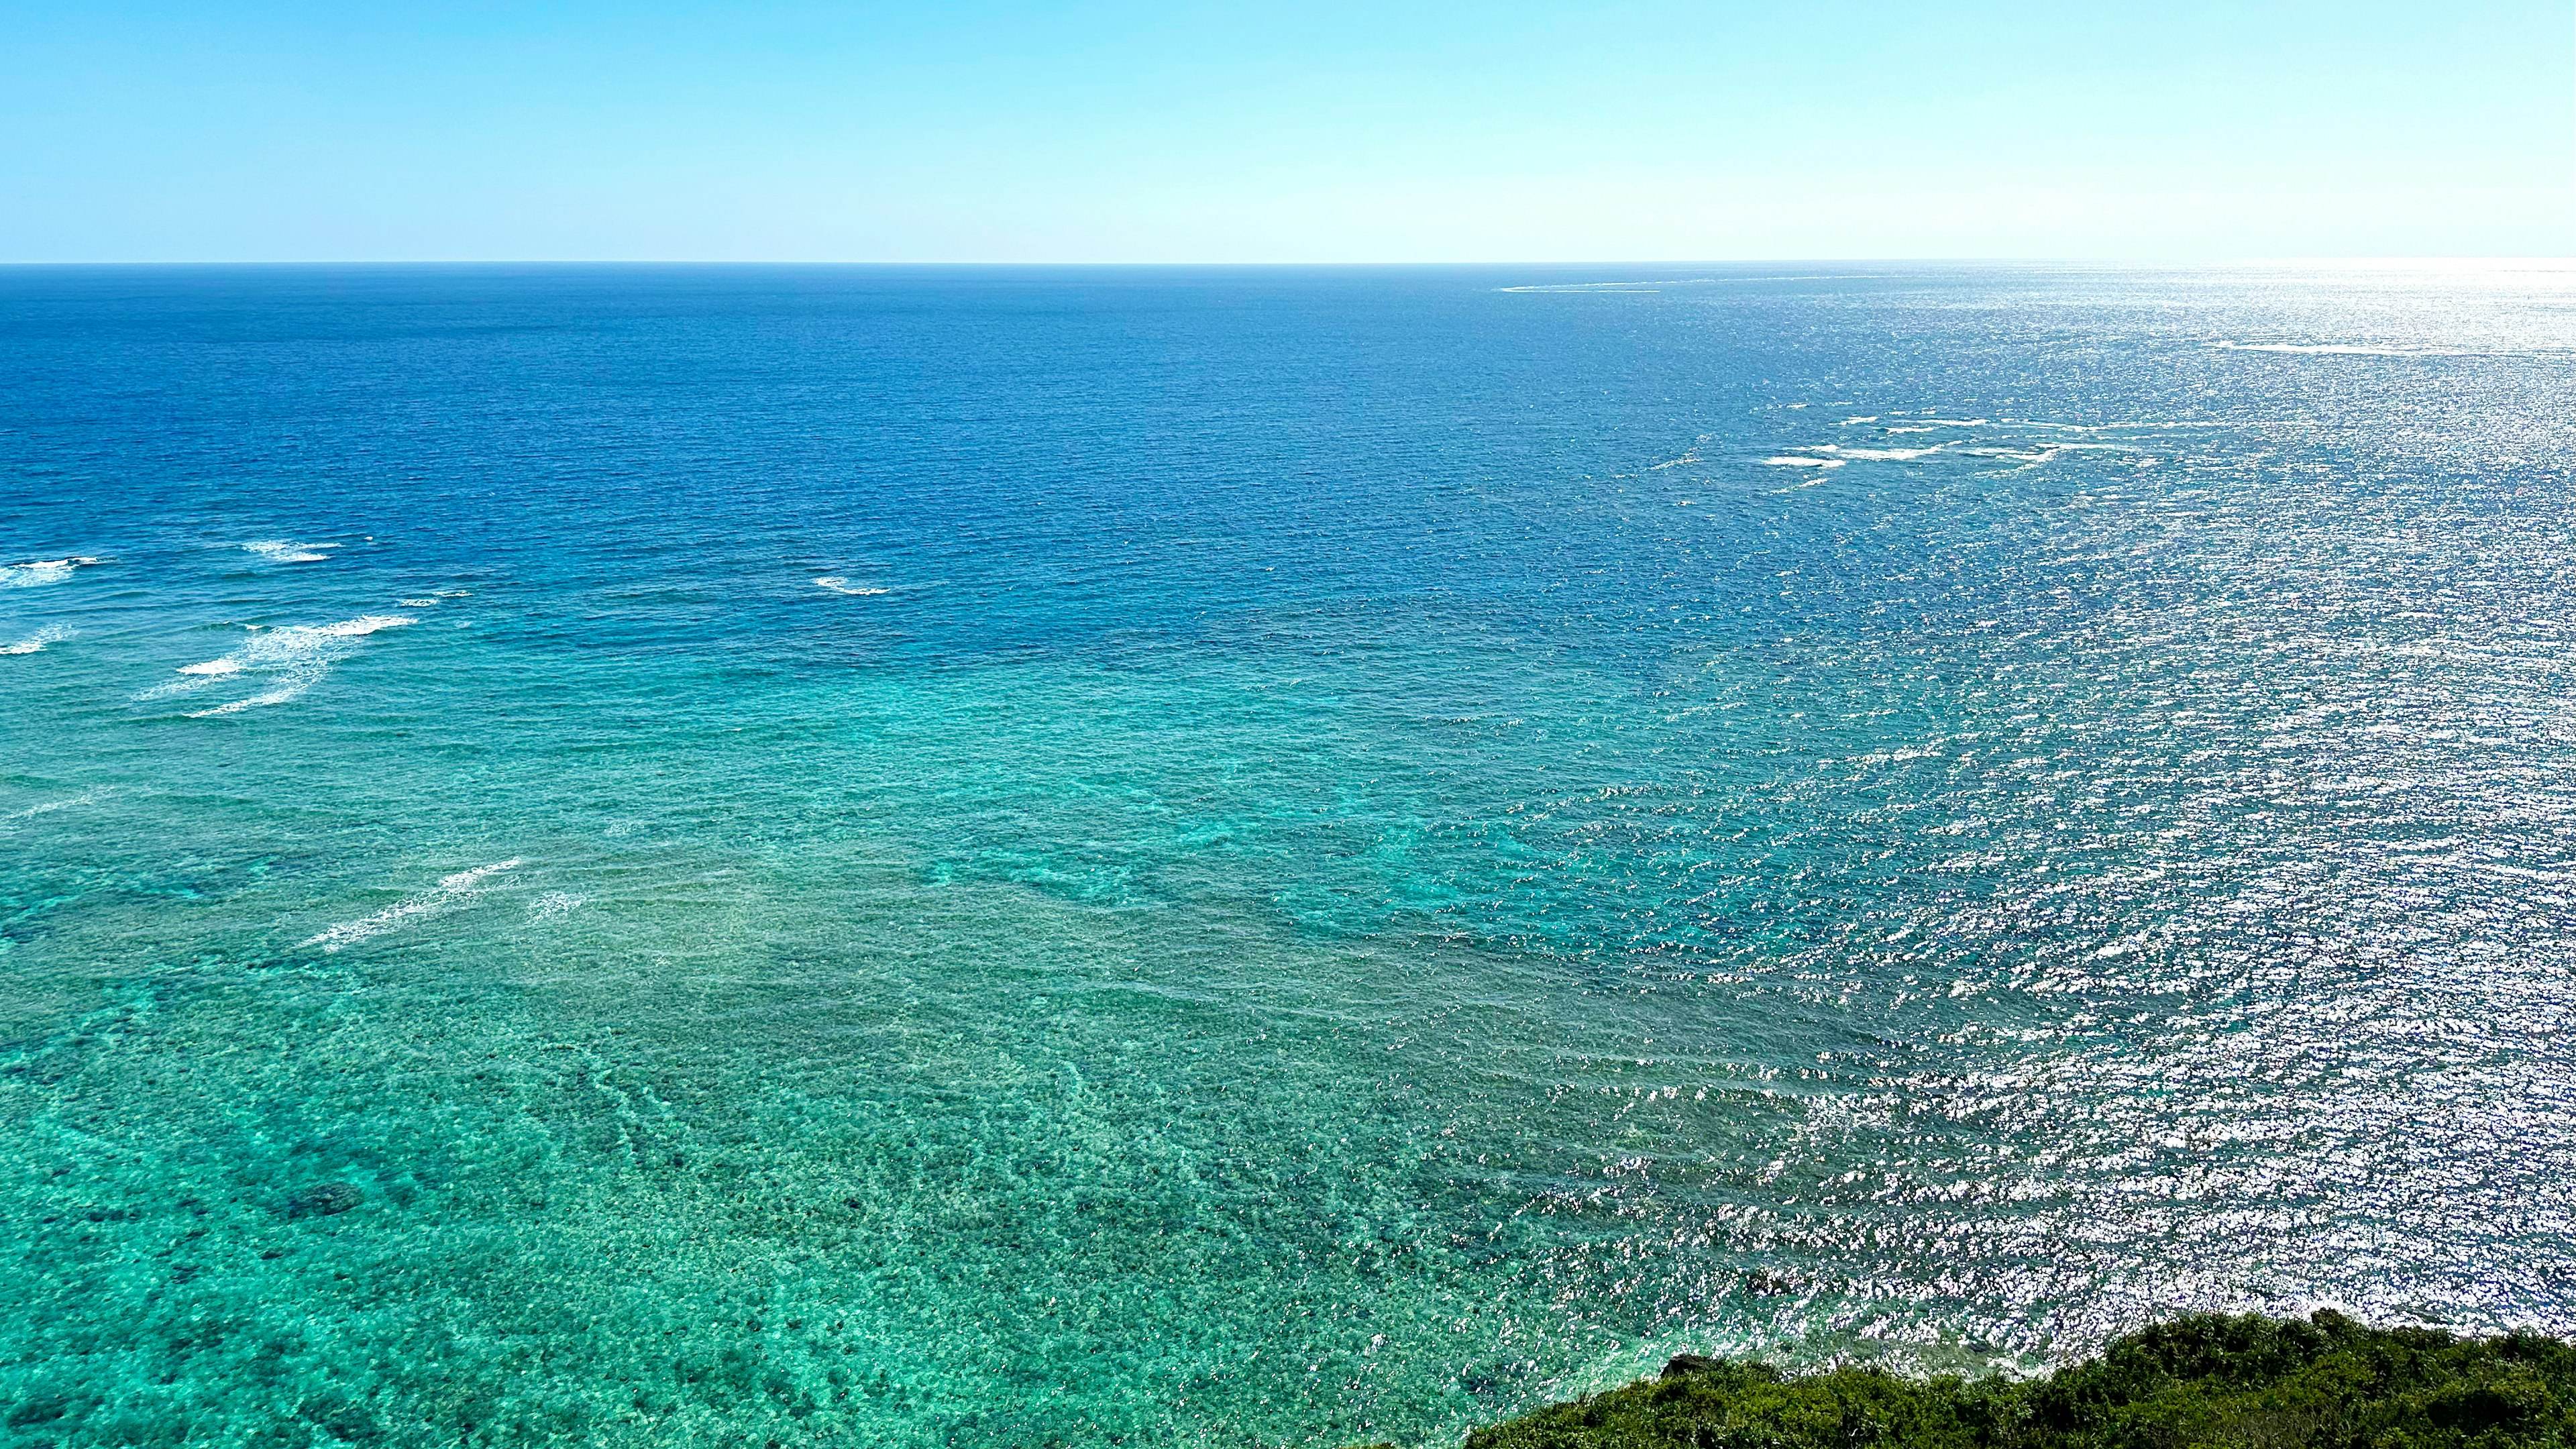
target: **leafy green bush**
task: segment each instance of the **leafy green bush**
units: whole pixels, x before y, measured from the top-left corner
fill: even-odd
[[[1863,1367],[1793,1375],[1763,1365],[1683,1356],[1657,1379],[1540,1411],[1469,1435],[1465,1449],[2197,1449],[2201,1446],[2313,1449],[2576,1449],[2576,1345],[2528,1334],[2471,1340],[2428,1329],[2372,1329],[2331,1311],[2306,1321],[2216,1316],[2188,1317],[2117,1339],[2098,1357],[2036,1380],[1935,1378],[1923,1381]]]

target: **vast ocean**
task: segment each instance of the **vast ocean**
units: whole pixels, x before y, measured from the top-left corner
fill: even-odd
[[[12,1443],[1144,1446],[1451,1442],[1465,1426],[1650,1371],[1678,1349],[2031,1369],[2173,1310],[2345,1307],[2376,1320],[2576,1331],[2576,269],[2163,270],[1731,266],[1583,269],[15,268],[0,277],[0,1434]]]

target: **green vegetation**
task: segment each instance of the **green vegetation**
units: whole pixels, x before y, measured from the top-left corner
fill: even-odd
[[[2576,1345],[2527,1334],[2473,1340],[2421,1329],[2373,1329],[2334,1312],[2320,1312],[2308,1321],[2199,1315],[2112,1341],[2101,1356],[2036,1380],[1911,1378],[1862,1367],[1795,1375],[1757,1364],[1683,1356],[1658,1379],[1543,1410],[1468,1435],[1466,1449],[2083,1449],[2195,1449],[2199,1446],[2277,1446],[2282,1449],[2520,1449],[2526,1446],[2576,1446]]]

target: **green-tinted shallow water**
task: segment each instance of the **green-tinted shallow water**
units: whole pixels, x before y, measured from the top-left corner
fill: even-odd
[[[1632,294],[1500,290],[1577,279],[1476,273],[28,272],[3,281],[5,635],[0,940],[6,1433],[26,1443],[1424,1443],[1699,1349],[1902,1353],[1949,1365],[2083,1348],[2166,1308],[2346,1303],[2373,1315],[2576,1328],[2569,999],[2569,300],[2564,274],[2241,276],[1939,272],[1819,280],[1736,272]]]

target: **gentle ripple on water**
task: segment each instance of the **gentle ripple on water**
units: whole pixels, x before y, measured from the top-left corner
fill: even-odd
[[[2576,289],[2563,269],[2136,272],[1915,269],[1833,279],[1742,268],[1658,274],[787,270],[20,271],[0,285],[0,603],[0,1126],[14,1223],[0,1379],[11,1430],[70,1445],[163,1437],[916,1443],[1418,1442],[1702,1348],[2036,1362],[2176,1308],[2349,1304],[2380,1317],[2576,1331],[2568,934],[2576,829],[2567,547]]]

